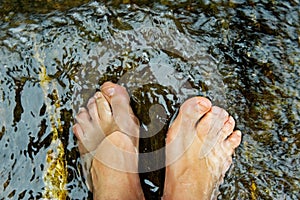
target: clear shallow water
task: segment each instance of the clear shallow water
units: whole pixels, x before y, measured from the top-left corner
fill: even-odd
[[[73,118],[79,107],[85,104],[90,96],[95,92],[104,81],[111,80],[127,87],[132,97],[132,105],[142,125],[141,152],[153,151],[163,146],[167,127],[182,102],[190,96],[204,95],[212,99],[213,103],[228,109],[237,121],[237,126],[244,134],[243,141],[235,156],[234,167],[228,175],[220,189],[219,199],[299,199],[300,175],[299,133],[300,127],[299,106],[300,45],[299,36],[299,1],[280,1],[206,1],[200,2],[182,1],[175,3],[170,1],[140,2],[125,2],[110,1],[106,3],[77,1],[62,4],[54,1],[47,3],[11,2],[5,1],[0,4],[0,96],[2,100],[0,107],[0,192],[0,199],[26,199],[43,197],[65,199],[92,199],[83,182],[76,143],[71,128],[74,122]],[[161,194],[164,174],[163,169],[154,172],[140,175],[148,199],[157,199]],[[141,160],[141,167],[156,168],[164,159],[163,154],[159,153],[151,161]],[[146,180],[149,180],[160,189],[154,192]],[[154,112],[158,118],[150,119]]]

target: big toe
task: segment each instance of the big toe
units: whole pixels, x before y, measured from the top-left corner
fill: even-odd
[[[180,108],[180,110],[181,114],[190,119],[196,120],[197,121],[211,109],[211,103],[207,98],[203,97],[193,97],[184,102]]]
[[[111,108],[114,120],[118,127],[120,131],[121,131],[129,135],[134,137],[138,137],[139,127],[139,123],[138,119],[134,115],[130,105],[130,99],[128,94],[125,88],[117,84],[115,84],[111,82],[106,82],[102,85],[101,89],[102,93],[105,97],[109,103]]]
[[[116,101],[120,103],[120,102],[129,104],[130,100],[128,93],[124,87],[117,84],[115,84],[111,82],[105,82],[101,87],[101,91],[105,97],[106,97],[110,104],[112,104],[112,101]]]
[[[196,127],[197,123],[211,108],[211,102],[207,98],[201,97],[193,97],[184,102],[181,107],[178,115],[169,129],[167,135],[166,144],[167,142],[166,149],[167,158],[166,163],[168,165],[176,161],[187,149],[192,143],[194,138],[197,133]]]
[[[197,123],[211,108],[211,103],[207,98],[201,97],[193,97],[184,102],[180,108],[178,116],[176,118],[172,124],[168,132],[167,139],[167,143],[169,143],[177,137],[179,138],[186,132],[191,134],[189,135],[194,135],[195,129]]]

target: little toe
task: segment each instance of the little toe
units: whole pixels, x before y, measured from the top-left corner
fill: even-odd
[[[75,124],[73,129],[76,136],[79,140],[85,147],[88,151],[93,151],[97,146],[102,141],[105,136],[105,132],[104,134],[103,129],[101,126],[97,110],[97,106],[94,98],[92,97],[87,104],[88,110],[84,108],[80,108],[78,113],[75,118],[77,122],[77,124]]]
[[[72,130],[73,129],[74,134],[76,137],[78,141],[78,148],[81,155],[83,155],[92,150],[95,149],[96,144],[91,144],[94,146],[92,147],[88,144],[87,140],[89,140],[85,134],[84,131],[81,126],[77,123],[73,126]]]

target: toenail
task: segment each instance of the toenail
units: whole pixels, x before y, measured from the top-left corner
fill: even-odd
[[[95,102],[95,97],[94,99],[93,97],[89,99],[88,104],[89,105]]]
[[[81,107],[80,107],[78,111],[78,114],[86,110],[84,109],[86,108]]]
[[[215,105],[212,109],[212,113],[217,114],[221,114],[223,111],[223,109],[216,106]]]
[[[235,122],[232,116],[230,116],[228,120],[228,124],[229,122],[232,126]]]
[[[115,88],[110,88],[106,90],[106,91],[109,96],[113,96],[115,91]]]
[[[237,133],[238,136],[241,136],[241,134],[242,136],[241,131],[238,130]]]
[[[102,98],[102,94],[100,92],[96,92],[95,94],[95,98],[100,99],[98,98]]]
[[[211,103],[208,101],[203,100],[199,102],[201,107],[203,107],[207,109],[207,108],[211,107]]]

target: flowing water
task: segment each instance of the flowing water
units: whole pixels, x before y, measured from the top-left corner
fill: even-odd
[[[183,1],[133,1],[129,0],[100,2],[83,0],[51,1],[3,0],[0,4],[0,137],[0,199],[92,199],[84,183],[76,141],[72,131],[74,116],[80,106],[84,106],[89,98],[99,87],[102,83],[108,80],[124,85],[130,93],[133,108],[141,123],[140,153],[155,152],[148,160],[144,158],[140,160],[140,166],[152,172],[140,173],[142,185],[147,199],[158,199],[163,190],[164,170],[161,165],[164,161],[164,151],[154,151],[163,149],[167,129],[177,112],[180,104],[190,96],[203,95],[211,99],[213,104],[226,108],[236,120],[236,128],[243,131],[243,140],[234,157],[234,166],[227,175],[220,189],[219,199],[300,199],[299,189],[300,185],[300,82],[300,5],[298,0],[279,1],[275,0]]]

